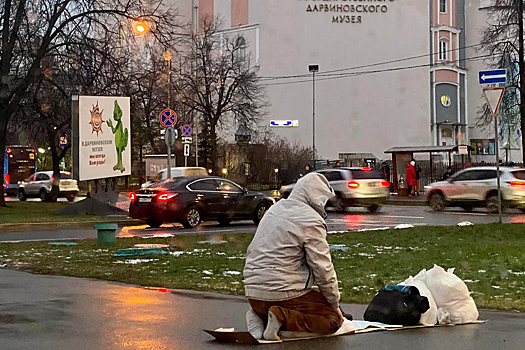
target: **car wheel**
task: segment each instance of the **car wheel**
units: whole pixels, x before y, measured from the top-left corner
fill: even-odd
[[[446,207],[446,203],[443,195],[439,193],[435,193],[431,195],[429,202],[430,207],[435,211],[443,211]]]
[[[191,207],[187,209],[185,216],[185,218],[182,222],[183,226],[186,228],[193,228],[197,226],[201,223],[202,217],[201,211],[197,208],[195,207]]]
[[[367,208],[369,212],[373,213],[377,212],[380,207],[379,205],[375,204],[368,206]]]
[[[499,201],[498,196],[497,194],[492,194],[486,197],[485,204],[486,207],[488,212],[494,214],[499,212],[498,205]],[[503,210],[503,204],[502,206],[502,212]]]
[[[233,220],[229,219],[219,219],[218,221],[220,226],[228,226],[231,222]]]
[[[262,219],[266,212],[269,208],[270,207],[268,204],[264,203],[260,203],[256,208],[254,215],[254,219],[253,220],[256,225],[258,225]]]
[[[42,188],[39,193],[39,196],[42,202],[47,202],[49,200],[49,196],[47,192],[44,188]]]
[[[345,212],[346,207],[343,204],[341,198],[337,197],[337,198],[333,200],[328,202],[326,206],[328,207],[332,207],[333,208],[335,212],[340,213]]]
[[[18,197],[19,201],[26,201],[27,198],[25,193],[23,189],[20,189],[18,193]]]
[[[149,219],[144,221],[146,222],[146,224],[150,226],[152,228],[159,228],[162,224],[162,222],[157,220]]]

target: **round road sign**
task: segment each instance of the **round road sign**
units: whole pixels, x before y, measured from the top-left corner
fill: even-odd
[[[187,124],[183,126],[181,130],[183,136],[188,137],[190,137],[192,134],[192,127],[189,125]]]
[[[177,122],[177,117],[176,113],[173,110],[169,109],[165,109],[167,110],[163,110],[160,114],[160,123],[165,127],[175,126]]]

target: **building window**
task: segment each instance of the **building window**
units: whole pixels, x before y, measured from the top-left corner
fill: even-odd
[[[241,36],[237,38],[236,43],[236,55],[239,60],[243,60],[245,58],[246,54],[246,40],[244,39],[245,38]]]
[[[448,139],[452,138],[453,134],[451,129],[445,128],[447,129],[442,129],[441,132],[441,137],[444,138],[448,138]]]
[[[471,146],[475,149],[470,153],[473,155],[495,155],[495,143],[493,139],[471,139]]]
[[[440,13],[447,13],[447,0],[440,0]]]
[[[448,58],[448,41],[445,39],[439,41],[439,51],[438,60],[441,61],[446,61]]]

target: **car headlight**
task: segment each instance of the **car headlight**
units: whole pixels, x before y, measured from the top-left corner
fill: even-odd
[[[428,190],[431,189],[431,186],[424,186],[424,190]]]

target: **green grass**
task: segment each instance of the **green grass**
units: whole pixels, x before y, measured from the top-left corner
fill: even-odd
[[[456,267],[455,273],[466,282],[478,307],[488,308],[525,310],[525,249],[525,224],[502,225],[493,224],[464,227],[423,227],[401,230],[352,232],[328,236],[329,244],[343,244],[351,249],[346,252],[333,252],[332,256],[340,284],[343,302],[369,303],[378,289],[387,284],[397,283],[418,272],[424,268],[428,269],[437,264],[445,268]],[[0,244],[0,267],[29,271],[37,273],[94,278],[148,286],[213,291],[230,294],[243,294],[242,274],[245,250],[253,237],[248,234],[221,235],[229,243],[216,245],[198,244],[208,238],[201,236],[178,236],[174,238],[144,239],[118,239],[115,247],[99,248],[94,241],[80,241],[77,246],[52,246],[44,242],[10,243]],[[170,245],[171,254],[140,257],[117,258],[113,256],[118,248],[128,248],[138,243],[165,243]],[[134,259],[155,259],[151,261],[130,264]]]
[[[108,221],[104,216],[86,215],[75,215],[69,216],[56,214],[57,210],[66,206],[70,203],[60,202],[53,203],[39,202],[7,202],[7,207],[0,207],[0,224],[15,223],[39,223],[62,222],[95,221]]]

